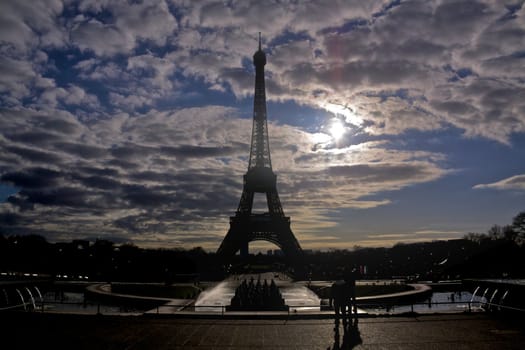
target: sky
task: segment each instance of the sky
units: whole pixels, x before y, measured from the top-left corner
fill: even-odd
[[[247,171],[253,112],[254,69],[251,57],[257,49],[259,31],[267,57],[266,86],[272,164],[284,212],[291,217],[291,229],[304,249],[344,249],[391,246],[395,244],[461,238],[468,232],[485,232],[493,225],[506,225],[525,208],[525,13],[524,0],[462,1],[321,1],[231,1],[1,0],[0,5],[0,234],[39,234],[51,242],[79,239],[105,239],[147,248],[192,248],[198,246],[215,252],[226,233],[241,196],[243,174]],[[264,198],[257,198],[256,210],[264,211]],[[252,246],[264,250],[269,244],[255,242]]]

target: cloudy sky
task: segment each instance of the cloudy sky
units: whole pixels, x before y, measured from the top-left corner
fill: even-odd
[[[258,32],[262,32],[263,47],[267,53],[266,77],[270,142],[273,166],[284,211],[292,218],[292,229],[304,249],[348,248],[458,238],[469,232],[484,232],[494,224],[506,225],[525,205],[525,1],[359,1],[231,1],[1,0],[0,7],[0,231],[3,235],[36,233],[52,241],[101,238],[148,247],[202,247],[214,251],[226,233],[239,200],[250,147],[254,71],[251,59],[257,47]]]

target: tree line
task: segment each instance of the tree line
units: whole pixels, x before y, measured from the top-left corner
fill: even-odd
[[[108,240],[97,240],[93,242],[82,240],[74,240],[70,242],[49,243],[44,237],[36,235],[0,235],[0,273],[5,277],[8,272],[37,273],[64,279],[83,279],[93,281],[175,282],[199,279],[206,280],[222,279],[230,272],[286,271],[289,267],[284,257],[280,255],[255,254],[244,260],[237,255],[231,263],[225,266],[214,253],[207,252],[199,247],[191,249],[144,249],[129,243],[118,245]],[[343,268],[356,267],[361,273],[361,278],[392,278],[399,277],[423,280],[456,279],[471,277],[498,278],[525,277],[525,211],[518,214],[508,226],[493,226],[485,233],[470,233],[459,239],[406,244],[399,243],[389,248],[361,248],[306,252],[301,265],[305,267],[302,278],[317,280],[330,280],[338,278]]]
[[[514,217],[511,224],[502,226],[498,225],[494,225],[485,233],[468,233],[464,238],[475,241],[492,240],[505,240],[512,241],[522,247],[525,243],[525,212],[521,212]]]

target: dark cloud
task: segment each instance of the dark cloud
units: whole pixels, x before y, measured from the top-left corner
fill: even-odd
[[[467,103],[460,101],[435,101],[432,105],[435,109],[440,111],[449,113],[457,115],[466,115],[474,112],[477,110],[473,106]]]
[[[31,188],[29,189],[43,188],[55,186],[57,185],[62,177],[62,174],[58,171],[53,170],[44,168],[34,168],[23,171],[6,173],[1,176],[0,180],[11,184],[16,187],[23,188]]]
[[[89,174],[102,177],[118,177],[120,173],[116,170],[117,169],[104,167],[105,168],[85,167],[80,167],[76,169],[81,173],[84,174]]]
[[[242,96],[250,92],[253,88],[253,76],[247,72],[243,69],[239,68],[229,68],[227,69],[223,69],[221,76],[224,80],[228,82],[237,96]]]
[[[84,176],[79,174],[75,174],[70,177],[77,181],[87,188],[91,189],[95,189],[110,190],[113,192],[118,193],[119,189],[122,185],[119,181],[112,178],[101,176]]]
[[[135,168],[135,169],[140,167],[140,164],[137,162],[140,160],[136,159],[138,161],[136,162],[135,162],[119,159],[114,158],[109,160],[103,165],[108,165],[110,166],[119,168],[123,170],[131,170]]]
[[[55,149],[63,151],[75,156],[82,158],[90,159],[97,158],[101,158],[107,154],[107,150],[103,148],[95,146],[75,143],[69,142],[60,142],[54,144]]]
[[[0,228],[4,227],[5,226],[12,226],[16,225],[20,223],[21,216],[17,214],[8,212],[6,213],[0,213]]]
[[[178,201],[174,193],[166,193],[160,188],[152,186],[136,185],[125,185],[122,190],[122,195],[123,199],[129,201],[129,207],[160,207]]]
[[[4,149],[15,154],[24,159],[35,163],[56,164],[60,163],[62,159],[56,154],[51,152],[38,150],[33,148],[14,146],[5,146]]]
[[[67,135],[76,134],[79,130],[79,124],[76,122],[62,118],[55,118],[48,116],[43,117],[34,120],[37,127],[60,133]]]
[[[432,14],[431,28],[432,32],[441,34],[448,39],[457,40],[459,32],[463,35],[475,32],[485,25],[486,21],[493,19],[493,15],[487,5],[480,1],[459,1],[450,1],[439,4],[434,10]]]
[[[9,133],[5,133],[4,136],[8,139],[12,141],[28,144],[43,146],[48,144],[51,142],[56,141],[57,137],[56,134],[40,131],[26,131],[28,132]]]
[[[209,147],[186,145],[182,145],[175,147],[161,147],[159,151],[166,155],[183,158],[198,158],[215,157],[228,156],[239,152],[239,149],[232,147],[227,146],[217,147]]]
[[[164,232],[167,230],[168,226],[157,220],[153,221],[150,213],[146,215],[132,215],[120,218],[114,221],[113,225],[128,232],[139,234],[145,231],[152,232]]]
[[[5,94],[12,98],[3,98],[1,99],[9,104],[18,104],[20,99],[28,95],[30,92],[29,86],[37,74],[33,69],[30,62],[0,56],[0,75],[2,78],[0,81],[0,93],[2,93],[2,97]]]
[[[154,147],[150,147],[142,145],[131,143],[126,143],[118,146],[112,147],[110,151],[111,155],[119,160],[130,161],[136,160],[140,159],[144,157],[155,155],[159,150]]]
[[[425,174],[425,167],[420,165],[410,164],[394,164],[382,163],[380,164],[361,164],[345,166],[333,166],[328,169],[328,173],[332,176],[340,176],[354,180],[374,182],[395,182],[401,180],[405,180],[418,177]]]
[[[48,206],[60,206],[83,207],[87,206],[88,200],[86,192],[80,189],[71,187],[60,187],[46,190],[21,190],[18,194],[18,196],[26,201],[26,202],[34,204],[40,204]]]

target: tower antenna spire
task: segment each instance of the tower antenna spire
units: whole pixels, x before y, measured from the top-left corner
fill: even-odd
[[[261,49],[261,32],[259,32],[259,52]]]

